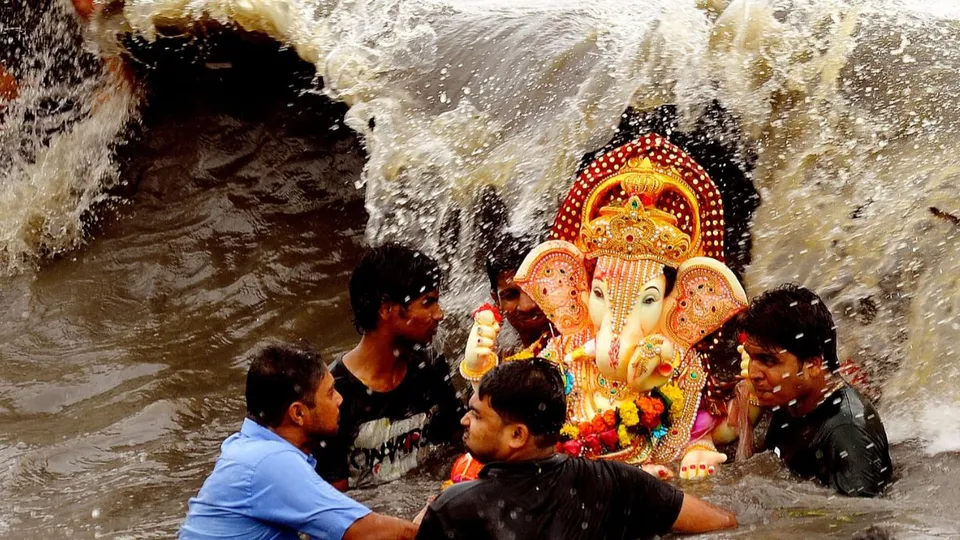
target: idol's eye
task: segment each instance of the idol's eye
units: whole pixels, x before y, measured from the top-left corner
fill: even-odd
[[[642,302],[646,305],[650,305],[654,304],[657,300],[658,299],[654,296],[650,295],[651,296],[645,296]]]
[[[593,289],[593,294],[596,298],[600,299],[604,299],[604,294],[602,290],[598,287]]]

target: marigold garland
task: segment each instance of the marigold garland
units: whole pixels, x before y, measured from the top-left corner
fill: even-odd
[[[684,398],[682,390],[672,383],[659,388],[659,391],[670,404],[669,416],[671,421],[674,422],[679,418],[683,411],[684,403]]]
[[[619,443],[621,448],[625,448],[629,447],[632,443],[632,436],[628,431],[626,425],[622,424],[618,428],[617,432],[618,436]]]
[[[595,435],[601,433],[607,429],[607,424],[602,415],[603,414],[595,416],[592,420],[591,423],[592,430]]]
[[[663,438],[669,422],[664,414],[669,405],[672,414],[673,407],[682,402],[682,394],[677,399],[667,403],[668,395],[678,388],[674,387],[663,393],[659,390],[631,401],[620,403],[616,408],[602,411],[588,421],[581,422],[577,425],[565,424],[560,430],[562,442],[558,444],[558,450],[576,456],[585,455],[589,457],[600,455],[606,451],[611,452],[628,448],[634,445],[639,437]]]
[[[645,427],[651,430],[657,427],[661,421],[661,416],[665,409],[665,406],[662,400],[651,396],[640,396],[635,402],[641,414],[641,424]]]
[[[569,424],[565,424],[560,431],[561,436],[573,440],[580,438],[580,430],[575,426]]]
[[[620,417],[623,425],[627,427],[633,427],[639,424],[640,420],[638,408],[634,402],[627,402],[622,404],[619,410]]]

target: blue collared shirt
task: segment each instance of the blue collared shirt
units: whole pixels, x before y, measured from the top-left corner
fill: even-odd
[[[213,471],[204,483],[197,496],[190,499],[188,514],[180,532],[180,538],[186,540],[200,540],[234,538],[255,539],[298,539],[298,533],[308,534],[312,539],[339,540],[354,522],[369,514],[370,510],[341,493],[325,481],[314,470],[317,461],[270,430],[249,419],[245,419],[240,431],[225,440]]]

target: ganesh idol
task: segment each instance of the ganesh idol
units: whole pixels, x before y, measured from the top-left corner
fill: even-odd
[[[678,461],[681,479],[711,476],[726,457],[717,451],[713,442],[729,439],[724,407],[707,407],[703,399],[708,372],[700,343],[746,306],[745,292],[731,270],[724,265],[724,215],[719,191],[701,166],[665,138],[652,133],[602,154],[582,170],[561,206],[552,227],[549,240],[530,251],[513,280],[542,308],[556,333],[536,355],[553,361],[564,375],[567,387],[567,422],[562,431],[560,450],[571,455],[633,463],[660,477],[670,477]],[[476,316],[469,347],[459,371],[474,382],[498,362],[492,348],[498,328],[491,314],[480,312]]]

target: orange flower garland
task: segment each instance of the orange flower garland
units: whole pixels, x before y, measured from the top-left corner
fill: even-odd
[[[651,430],[660,425],[661,421],[661,416],[665,409],[665,407],[662,399],[649,396],[642,396],[636,399],[636,403],[641,415],[641,425]]]
[[[665,433],[666,425],[670,423],[669,416],[664,414],[669,405],[659,391],[655,390],[650,395],[642,396],[631,402],[622,403],[619,408],[602,411],[591,419],[575,425],[567,424],[561,429],[561,441],[557,446],[558,451],[575,456],[593,457],[628,448],[640,437],[650,437],[659,438]]]

